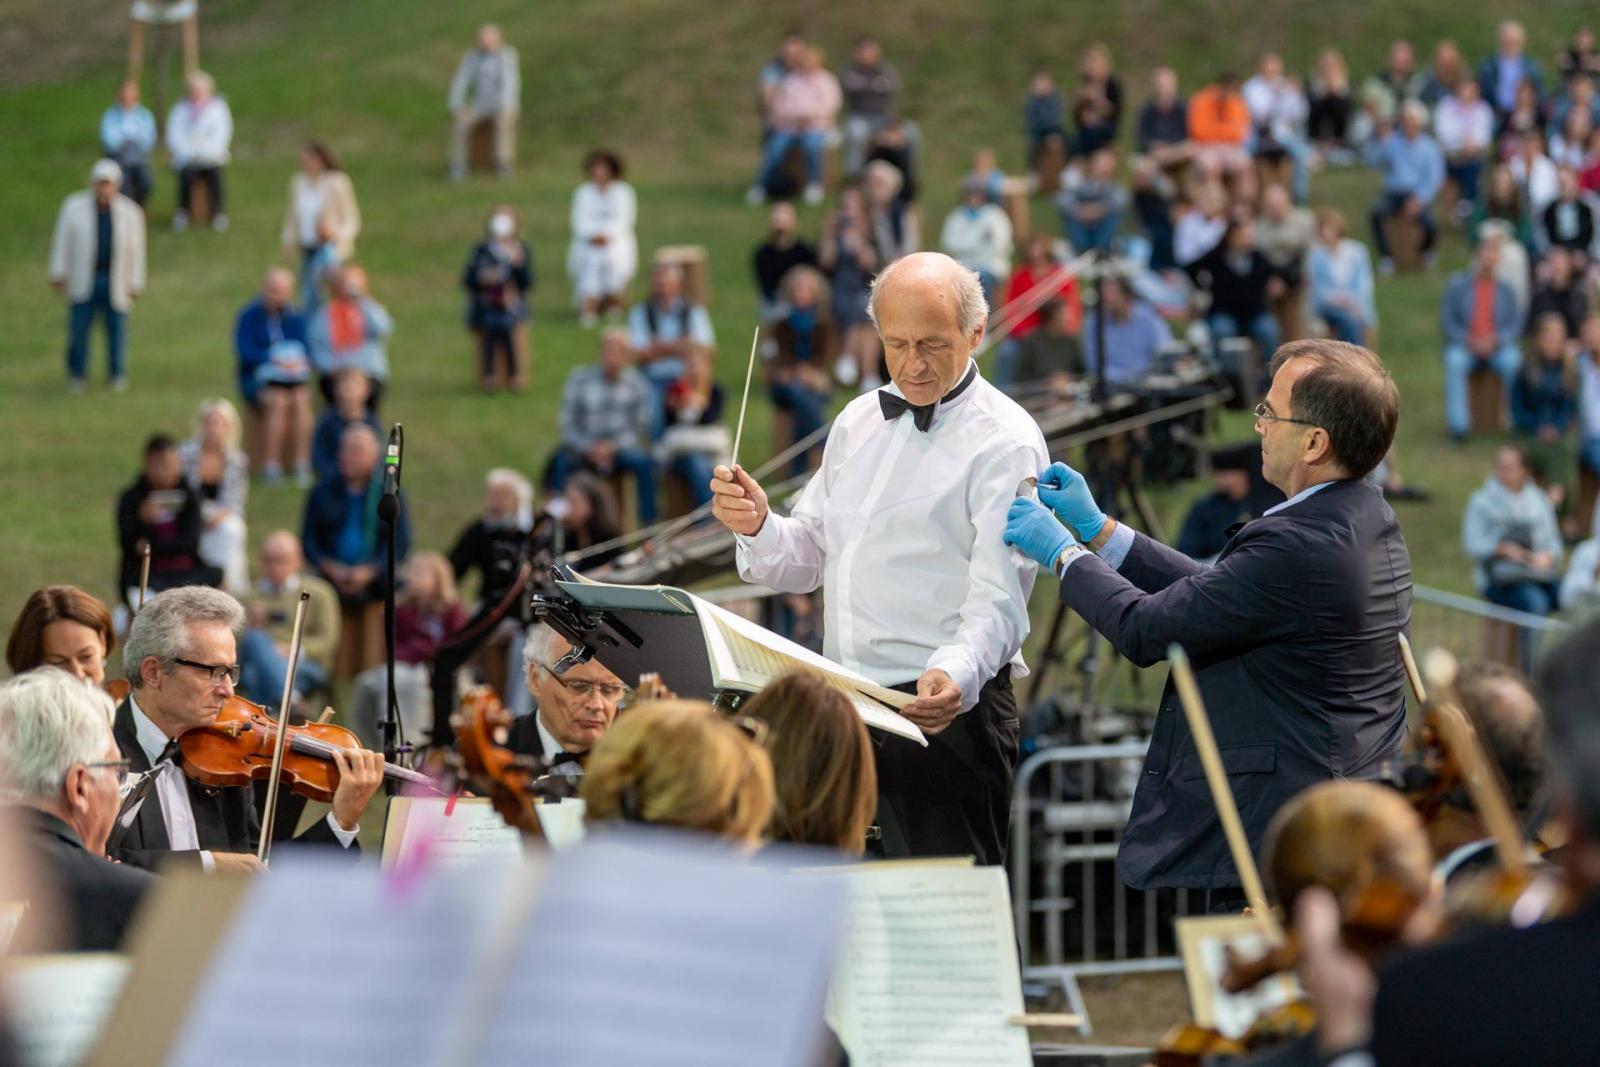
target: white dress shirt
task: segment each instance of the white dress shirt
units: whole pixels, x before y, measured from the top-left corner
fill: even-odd
[[[962,692],[962,712],[974,706],[980,690],[1009,661],[1017,678],[1027,674],[1019,652],[1029,627],[1028,600],[1038,568],[1002,542],[1007,510],[1023,479],[1036,477],[1049,460],[1040,427],[1020,406],[984,380],[969,363],[972,384],[938,407],[928,432],[916,430],[911,411],[886,421],[875,392],[856,398],[836,418],[826,442],[822,466],[803,489],[789,517],[770,514],[754,537],[737,537],[737,564],[742,579],[799,594],[823,586],[825,655],[883,685],[907,683],[934,667],[946,671]]]
[[[563,755],[566,751],[547,728],[542,718],[542,712],[536,708],[532,713],[535,717],[535,722],[543,753],[543,759],[548,762],[553,761],[558,756]],[[550,769],[547,773],[553,775],[578,777],[583,773],[581,765],[576,762],[569,761]]]

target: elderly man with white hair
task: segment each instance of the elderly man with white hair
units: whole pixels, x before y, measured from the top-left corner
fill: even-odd
[[[558,661],[572,649],[569,642],[543,622],[529,628],[523,652],[522,665],[527,688],[537,703],[536,709],[516,721],[506,742],[511,751],[545,760],[553,775],[579,776],[589,753],[611,727],[628,688],[620,678],[594,658],[570,667],[559,676],[554,672]]]
[[[119,809],[119,785],[127,774],[128,761],[121,756],[111,730],[112,701],[104,692],[59,669],[44,666],[0,684],[0,795],[18,814],[35,868],[55,892],[54,909],[38,908],[60,921],[60,946],[73,951],[113,951],[118,946],[143,895],[155,880],[148,872],[110,862],[106,855],[107,838]]]
[[[173,106],[167,120],[165,138],[173,167],[179,177],[179,206],[172,222],[174,231],[181,232],[188,228],[193,204],[193,190],[196,183],[203,183],[208,190],[212,227],[219,232],[227,230],[229,221],[224,209],[222,169],[229,162],[233,127],[231,112],[226,101],[215,93],[215,84],[210,75],[202,71],[193,71],[185,78],[185,97]]]
[[[1380,269],[1384,274],[1392,273],[1394,265],[1384,225],[1389,218],[1397,216],[1415,221],[1423,231],[1423,253],[1431,259],[1436,233],[1429,211],[1431,204],[1443,185],[1446,175],[1444,155],[1437,141],[1426,130],[1429,116],[1427,105],[1411,99],[1401,106],[1399,128],[1390,130],[1387,123],[1380,123],[1377,138],[1367,148],[1367,163],[1383,173],[1381,195],[1371,214],[1375,242],[1381,255]]]
[[[1048,459],[1043,436],[1031,416],[982,377],[972,355],[984,335],[988,312],[977,275],[941,253],[917,253],[894,262],[874,281],[869,310],[883,342],[892,385],[853,400],[834,421],[821,466],[786,517],[771,513],[764,490],[741,468],[717,467],[712,483],[714,514],[737,535],[737,562],[742,578],[796,594],[823,587],[825,654],[878,682],[916,694],[903,713],[928,734],[927,748],[901,738],[875,735],[882,853],[888,857],[973,854],[981,864],[1003,863],[1019,727],[1010,679],[1027,673],[1019,652],[1030,625],[1027,606],[1037,567],[1000,544],[1007,507]]]

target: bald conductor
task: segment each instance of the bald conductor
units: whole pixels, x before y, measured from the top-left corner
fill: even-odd
[[[1027,673],[1018,653],[1029,628],[1027,605],[1037,566],[1001,543],[1008,505],[1047,461],[1045,442],[1034,419],[980,376],[972,354],[984,336],[988,310],[977,275],[941,253],[917,253],[893,262],[874,281],[868,309],[883,342],[892,385],[854,399],[833,422],[820,469],[803,489],[788,518],[770,512],[764,490],[741,468],[717,467],[711,484],[714,514],[736,534],[740,577],[791,593],[823,588],[825,655],[881,683],[917,695],[903,713],[928,734],[929,746],[874,732],[879,783],[878,823],[885,857],[972,855],[982,864],[1003,863],[1019,727],[1011,680]]]

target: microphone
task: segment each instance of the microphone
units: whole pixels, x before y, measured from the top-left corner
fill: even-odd
[[[379,502],[379,516],[386,521],[391,521],[397,516],[399,508],[398,496],[403,436],[401,425],[397,422],[391,429],[384,466],[382,495]]]

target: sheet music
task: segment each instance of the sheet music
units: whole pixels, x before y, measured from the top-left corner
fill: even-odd
[[[895,866],[876,869],[867,865],[842,875],[853,891],[846,938],[836,969],[831,1001],[836,1029],[856,1067],[965,1067],[979,1063],[996,1067],[1030,1067],[1031,1055],[1026,1029],[1008,1024],[1008,1016],[1024,1011],[1014,930],[1004,869],[995,867]]]
[[[534,807],[546,843],[553,849],[564,849],[575,845],[584,838],[586,831],[585,821],[586,803],[581,797],[562,798],[558,803],[542,802]]]
[[[1291,973],[1274,975],[1242,993],[1229,993],[1222,988],[1222,980],[1229,967],[1227,953],[1229,946],[1244,959],[1257,959],[1272,946],[1258,928],[1242,934],[1235,928],[1223,928],[1224,932],[1214,935],[1208,933],[1205,923],[1217,921],[1220,917],[1206,916],[1180,919],[1179,924],[1199,931],[1195,944],[1199,975],[1185,975],[1191,981],[1191,998],[1204,1001],[1192,1005],[1197,1023],[1214,1028],[1226,1037],[1241,1038],[1260,1017],[1303,996],[1298,981]],[[1203,998],[1194,998],[1192,983],[1197,980],[1206,984]]]
[[[382,864],[386,869],[395,867],[406,868],[421,860],[434,869],[452,870],[488,862],[496,862],[519,858],[525,852],[521,832],[506,824],[487,798],[469,797],[456,798],[452,807],[449,798],[397,796],[391,800],[386,826]]]
[[[87,1056],[118,997],[131,966],[129,958],[111,952],[25,957],[8,960],[4,968],[5,1013],[22,1062],[30,1067],[75,1067]]]

